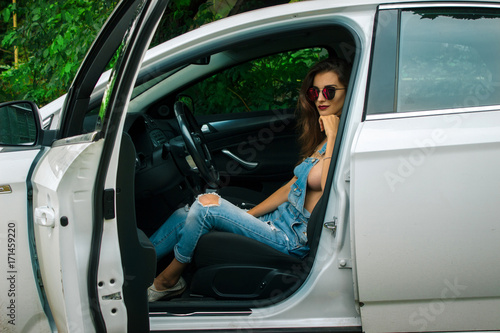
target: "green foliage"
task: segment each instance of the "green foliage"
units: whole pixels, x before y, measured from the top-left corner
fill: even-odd
[[[151,47],[158,45],[167,40],[199,27],[204,24],[214,21],[219,18],[216,12],[212,11],[211,8],[212,1],[202,0],[179,0],[170,2],[161,20],[158,28],[152,42]]]
[[[206,114],[214,112],[221,113],[231,113],[278,109],[295,109],[297,102],[297,98],[301,83],[307,72],[312,65],[327,55],[326,49],[314,48],[282,53],[259,59],[237,66],[211,77],[189,88],[183,93],[192,97],[194,101],[195,114]]]
[[[12,20],[12,14],[16,11],[20,22],[18,29],[8,31],[1,42],[2,49],[14,49],[15,45],[19,46],[20,59],[18,69],[14,65],[6,66],[0,76],[0,85],[4,95],[1,99],[28,99],[42,105],[58,97],[66,92],[87,51],[99,30],[117,2],[112,0],[89,1],[83,0],[69,0],[62,2],[57,1],[33,0],[16,6],[10,5],[1,12],[1,16],[4,22]]]
[[[206,24],[223,18],[229,16],[248,11],[280,4],[288,3],[291,0],[177,0],[170,2],[166,11],[161,21],[151,46],[155,46],[165,41]]]
[[[17,6],[5,0],[0,0],[0,3],[4,9],[0,11],[0,21],[6,22],[7,29],[2,26],[0,32],[3,36],[0,40],[0,101],[19,99],[27,99],[43,105],[66,93],[85,55],[99,30],[119,0],[67,0],[63,1],[47,0],[18,1]],[[210,22],[245,11],[288,2],[290,0],[176,0],[171,1],[155,35],[151,46],[157,45],[171,38]],[[14,68],[13,52],[14,46],[18,46],[20,59],[18,68]],[[12,24],[13,13],[17,13],[18,29],[13,31]]]

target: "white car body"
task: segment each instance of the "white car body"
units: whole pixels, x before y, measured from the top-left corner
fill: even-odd
[[[168,41],[148,51],[133,44],[143,58],[142,67],[126,64],[135,78],[168,62],[181,64],[183,57],[194,56],[241,38],[256,38],[271,31],[283,31],[290,27],[322,26],[331,22],[352,33],[356,48],[346,45],[344,51],[355,58],[344,127],[335,167],[331,174],[331,194],[322,222],[335,222],[335,231],[323,230],[311,270],[299,289],[275,304],[256,305],[247,311],[197,311],[179,314],[149,309],[149,330],[154,331],[252,330],[283,331],[332,330],[374,332],[459,332],[500,330],[500,194],[500,105],[461,105],[451,108],[372,114],[366,112],[372,65],[374,30],[378,11],[414,8],[478,8],[500,12],[500,2],[429,2],[356,0],[350,2],[319,0],[272,7],[230,17],[207,25]],[[96,200],[110,194],[113,213],[117,212],[118,174],[122,132],[126,131],[126,117],[153,105],[161,96],[176,92],[177,88],[209,73],[217,67],[214,59],[211,66],[175,73],[143,94],[130,99],[133,87],[125,88],[108,71],[96,83],[90,103],[99,103],[103,95],[110,93],[113,130],[64,136],[63,103],[71,93],[40,109],[41,127],[60,133],[50,145],[0,146],[0,207],[1,215],[0,248],[7,253],[0,261],[4,278],[0,279],[0,332],[92,332],[96,331],[125,332],[133,319],[124,291],[129,277],[123,268],[119,234],[120,218],[116,213],[96,221],[111,206]],[[156,15],[149,4],[156,5],[162,1],[151,0],[140,15],[147,20]],[[485,91],[500,96],[497,76]],[[114,88],[128,94],[123,102],[112,94]],[[88,290],[95,290],[98,297],[92,299]]]

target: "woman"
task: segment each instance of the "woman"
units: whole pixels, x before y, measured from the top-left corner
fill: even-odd
[[[309,251],[306,234],[308,218],[323,193],[339,124],[339,118],[344,103],[349,76],[348,64],[338,59],[326,59],[312,67],[303,82],[300,92],[298,109],[301,134],[299,140],[302,147],[301,153],[303,160],[294,170],[294,177],[286,184],[261,203],[248,211],[238,208],[214,193],[201,194],[190,208],[181,208],[174,213],[151,238],[159,258],[174,250],[175,257],[165,270],[158,275],[148,290],[148,298],[150,302],[177,295],[184,291],[186,284],[181,275],[187,265],[191,260],[196,244],[201,236],[213,229],[240,234],[260,241],[286,254],[304,257]]]

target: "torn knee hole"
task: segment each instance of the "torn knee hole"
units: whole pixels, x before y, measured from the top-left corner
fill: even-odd
[[[208,194],[204,194],[199,196],[198,199],[199,203],[203,206],[205,207],[214,206],[219,206],[220,204],[220,196],[217,194],[210,193]]]

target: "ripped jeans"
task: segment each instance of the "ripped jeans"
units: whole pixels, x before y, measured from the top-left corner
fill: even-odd
[[[242,209],[221,198],[216,194],[204,194],[218,197],[216,203],[203,205],[200,201],[201,194],[190,208],[185,207],[177,210],[167,220],[150,238],[156,250],[159,259],[173,250],[176,259],[183,264],[191,262],[194,250],[200,237],[212,230],[224,231],[242,235],[264,243],[285,254],[290,254],[303,258],[309,250],[307,243],[307,220],[286,201],[274,211],[258,218],[254,217]]]

